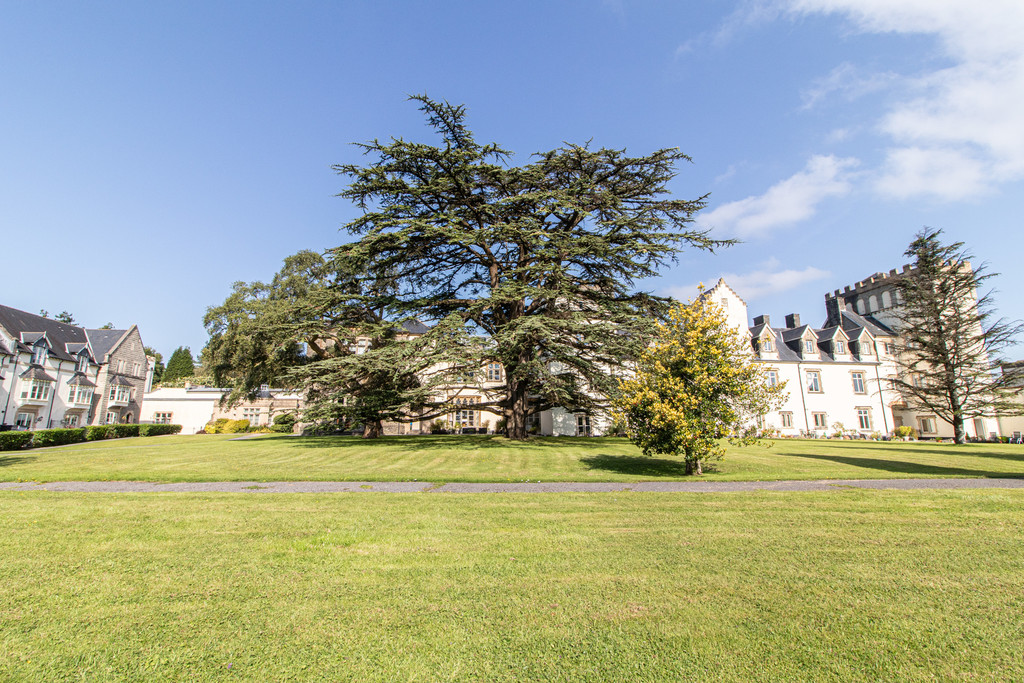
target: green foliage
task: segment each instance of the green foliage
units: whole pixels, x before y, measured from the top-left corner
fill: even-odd
[[[100,329],[107,330],[114,329],[114,326],[112,322],[108,322],[98,328]]]
[[[687,474],[702,474],[702,462],[721,458],[724,451],[719,441],[727,436],[734,444],[749,445],[758,442],[757,432],[746,427],[753,419],[777,408],[784,400],[784,384],[769,386],[763,366],[753,363],[747,341],[741,333],[729,327],[724,312],[702,294],[693,303],[672,308],[667,323],[659,326],[658,340],[639,357],[635,377],[621,382],[621,393],[615,401],[616,419],[624,421],[628,436],[646,454],[683,455]]]
[[[74,318],[72,314],[65,310],[60,313],[56,315],[54,319],[58,321],[67,324],[76,324]]]
[[[1016,397],[1022,391],[1011,376],[999,373],[1000,354],[1013,344],[1024,328],[1021,322],[995,319],[991,292],[980,294],[979,289],[996,274],[988,272],[984,264],[971,266],[971,255],[962,242],[942,244],[940,230],[925,229],[918,234],[904,254],[915,259],[912,268],[894,282],[903,302],[893,310],[902,340],[897,358],[901,373],[894,383],[913,409],[934,413],[953,426],[955,442],[966,443],[965,423],[968,418],[997,414],[1020,414],[1024,406]]]
[[[33,432],[32,443],[32,448],[52,446],[57,446],[86,441],[86,428],[82,428],[64,428],[40,430]]]
[[[245,419],[239,420],[234,420],[227,418],[219,418],[206,425],[205,432],[209,434],[230,434],[248,432],[251,421]]]
[[[272,426],[269,428],[274,432],[290,434],[294,431],[294,427],[297,421],[296,415],[292,413],[282,413],[274,417]]]
[[[157,436],[175,434],[181,433],[182,425],[172,424],[141,424],[139,427],[139,436],[147,437],[148,436]]]
[[[913,438],[917,438],[918,435],[916,430],[912,427],[907,425],[903,425],[896,427],[893,431],[894,436],[904,438],[910,437]]]
[[[616,387],[616,374],[647,345],[654,320],[664,314],[668,300],[635,290],[635,282],[654,276],[684,248],[710,249],[728,244],[692,227],[693,214],[704,206],[704,196],[694,200],[673,199],[668,191],[678,164],[690,159],[677,149],[663,149],[641,157],[628,157],[624,151],[573,144],[534,155],[529,164],[509,166],[510,152],[493,143],[479,144],[465,124],[465,108],[415,95],[440,143],[429,145],[394,138],[361,145],[372,161],[366,165],[343,164],[334,168],[352,182],[340,195],[364,210],[346,229],[360,240],[339,253],[359,263],[374,292],[397,316],[439,321],[454,316],[485,340],[460,360],[471,371],[493,360],[503,365],[504,384],[491,388],[479,408],[494,407],[507,418],[510,438],[525,439],[527,415],[558,405],[586,411],[599,411]]]
[[[25,448],[31,443],[33,436],[33,432],[27,431],[5,431],[0,433],[0,451],[4,451],[19,450]]]
[[[172,354],[164,370],[162,379],[164,383],[193,377],[195,373],[194,361],[189,347],[178,347]]]
[[[109,425],[112,436],[112,438],[119,438],[136,437],[140,435],[140,431],[141,425],[136,423],[126,423],[124,424],[115,424]]]
[[[94,441],[114,438],[114,433],[110,425],[94,425],[85,427],[86,433],[85,437],[87,441]]]

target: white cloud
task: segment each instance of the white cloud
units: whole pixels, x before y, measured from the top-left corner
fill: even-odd
[[[983,193],[997,183],[1024,177],[1024,127],[1020,123],[1020,113],[1024,108],[1024,1],[1018,0],[986,0],[982,3],[963,0],[789,0],[789,11],[798,14],[841,14],[863,32],[935,35],[947,65],[900,81],[905,93],[879,115],[876,129],[889,139],[888,157],[875,186],[889,196],[904,197],[932,195],[951,200],[963,199]],[[866,84],[881,83],[892,74],[878,74],[879,81],[843,65],[804,96],[810,105],[836,93],[848,95]]]
[[[760,236],[774,229],[804,220],[814,215],[817,205],[827,197],[844,195],[850,191],[850,170],[858,164],[856,159],[830,156],[814,156],[808,162],[805,169],[771,187],[762,195],[749,197],[720,206],[697,219],[701,226],[742,238]]]
[[[845,63],[833,69],[828,76],[817,80],[802,93],[803,109],[809,109],[835,94],[842,96],[845,101],[852,101],[870,93],[889,88],[900,80],[899,76],[890,72],[880,73],[864,73],[857,67],[849,63]]]
[[[780,263],[773,258],[759,265],[757,270],[743,274],[725,273],[720,275],[745,301],[750,302],[768,296],[795,289],[805,284],[830,277],[831,273],[813,266],[809,266],[801,270],[786,269],[780,270]],[[697,294],[698,286],[694,285],[665,288],[667,294],[681,300],[690,300]],[[717,281],[717,277],[714,282],[704,283],[706,287],[711,287]]]

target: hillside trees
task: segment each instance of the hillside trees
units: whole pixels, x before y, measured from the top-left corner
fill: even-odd
[[[730,437],[734,443],[745,445],[757,442],[757,434],[746,427],[754,419],[778,408],[784,400],[784,384],[768,385],[765,366],[752,362],[748,340],[736,330],[728,326],[725,313],[706,296],[699,296],[693,303],[672,308],[667,322],[659,325],[657,340],[639,356],[635,376],[621,382],[621,392],[615,401],[616,414],[626,424],[627,436],[646,454],[682,455],[687,474],[701,474],[703,463],[722,457],[724,450],[720,443],[721,438]]]
[[[1020,413],[1022,405],[1012,400],[1011,392],[1016,392],[997,371],[1001,352],[1015,343],[1015,337],[1024,329],[1019,321],[1008,321],[994,318],[992,292],[978,295],[979,288],[997,274],[988,272],[986,265],[970,266],[971,255],[962,242],[942,244],[940,231],[926,228],[910,243],[905,255],[914,259],[913,267],[895,282],[903,304],[894,309],[902,341],[897,358],[902,373],[893,382],[914,409],[932,412],[953,425],[955,442],[966,442],[965,419],[997,413]]]
[[[573,144],[537,154],[521,167],[507,164],[512,153],[493,143],[478,143],[466,125],[464,107],[415,96],[439,142],[433,145],[394,139],[361,145],[369,164],[341,164],[334,168],[351,182],[339,196],[352,200],[363,212],[346,227],[359,240],[352,245],[369,282],[387,282],[391,286],[380,294],[398,317],[415,316],[434,322],[456,317],[471,331],[487,340],[465,362],[468,368],[496,360],[504,367],[503,384],[482,407],[495,407],[504,413],[510,438],[525,439],[527,415],[555,406],[582,411],[600,410],[617,387],[616,374],[643,349],[652,334],[654,321],[665,314],[669,300],[634,290],[635,282],[654,275],[684,248],[708,250],[729,244],[691,226],[694,214],[704,206],[705,197],[689,200],[672,198],[668,186],[676,174],[676,165],[690,159],[677,149],[662,149],[642,157],[629,157],[624,151]]]

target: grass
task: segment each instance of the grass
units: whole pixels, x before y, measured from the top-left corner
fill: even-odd
[[[900,491],[844,491],[821,493],[490,495],[102,494],[0,493],[0,584],[0,680],[92,680],[355,680],[618,681],[622,680],[979,681],[1023,680],[1024,490]]]
[[[211,481],[276,481],[301,480],[470,482],[475,481],[622,481],[686,479],[680,459],[643,457],[627,440],[614,438],[541,438],[522,443],[486,436],[407,436],[368,441],[354,437],[309,437],[271,436],[239,441],[228,435],[174,436],[94,442],[50,449],[0,453],[0,481],[137,480],[164,482]],[[953,444],[808,440],[779,440],[770,447],[730,448],[724,460],[713,464],[706,480],[752,480],[938,477],[1024,477],[1024,446],[1004,444]]]

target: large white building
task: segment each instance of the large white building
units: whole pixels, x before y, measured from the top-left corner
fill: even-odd
[[[138,328],[134,325],[127,330],[87,329],[0,305],[0,428],[31,430],[99,424],[138,422],[150,369]]]

